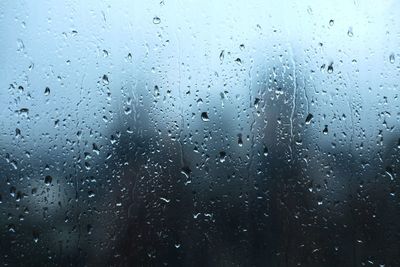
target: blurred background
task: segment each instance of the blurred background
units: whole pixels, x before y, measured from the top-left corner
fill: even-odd
[[[400,116],[400,3],[394,0],[336,1],[201,1],[197,0],[115,1],[18,1],[2,0],[0,7],[0,266],[380,266],[400,266],[400,200],[399,196]]]

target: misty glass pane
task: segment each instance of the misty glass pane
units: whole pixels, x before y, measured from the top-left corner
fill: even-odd
[[[23,1],[1,0],[0,8],[0,266],[381,266],[400,266],[400,95],[400,2],[393,0],[316,1],[215,0],[89,1]]]

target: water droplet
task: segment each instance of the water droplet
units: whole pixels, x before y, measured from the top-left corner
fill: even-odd
[[[9,224],[8,227],[8,231],[14,233],[15,233],[15,226],[13,224]]]
[[[102,80],[103,84],[108,85],[109,84],[109,80],[107,75],[105,73],[102,78]]]
[[[240,44],[239,48],[241,49],[239,50],[244,50],[245,49],[245,45],[244,44]]]
[[[306,118],[305,122],[306,124],[310,124],[312,119],[313,119],[313,115],[310,113],[309,113]]]
[[[154,87],[154,96],[156,96],[156,97],[160,95],[160,91],[158,86],[156,84]]]
[[[160,197],[160,200],[164,201],[165,203],[169,203],[170,201],[170,200],[163,197]]]
[[[241,146],[243,145],[242,134],[238,134],[237,137],[238,135],[238,145]]]
[[[133,110],[129,107],[127,107],[124,109],[124,113],[127,115],[129,115],[132,111]]]
[[[18,169],[18,165],[16,161],[15,160],[11,160],[10,163],[12,167],[16,170]]]
[[[28,117],[29,113],[29,109],[25,108],[21,108],[20,110],[17,110],[18,115],[22,116],[23,117]]]
[[[221,163],[225,162],[226,154],[226,152],[222,151],[219,153],[219,159]]]
[[[329,74],[333,73],[333,63],[331,63],[328,67],[327,71]]]
[[[45,177],[44,181],[46,185],[50,185],[52,182],[52,177],[49,175],[45,176]]]
[[[18,128],[16,128],[15,133],[16,137],[20,137],[21,135],[21,130]]]
[[[323,132],[323,134],[326,134],[324,135],[328,134],[328,125],[325,125]]]
[[[88,197],[91,198],[95,197],[95,193],[94,192],[90,190],[89,192],[88,190]]]
[[[263,152],[263,154],[265,157],[268,156],[269,151],[268,150],[267,146],[264,145]]]
[[[389,56],[389,60],[391,64],[394,64],[395,62],[395,56],[393,53]]]
[[[37,230],[33,230],[32,233],[33,237],[33,241],[36,243],[38,243],[39,239],[39,232]]]
[[[205,121],[209,121],[208,113],[206,112],[202,112],[201,115],[202,120]]]
[[[17,41],[17,51],[20,52],[24,51],[25,47],[23,41],[19,39]]]
[[[353,37],[353,31],[352,27],[349,27],[347,34],[349,37]]]
[[[156,24],[160,24],[161,20],[159,17],[155,16],[153,19],[153,23]]]
[[[109,54],[107,50],[103,50],[103,57],[108,57]]]
[[[87,224],[87,234],[91,235],[90,234],[92,233],[93,227],[91,224]]]
[[[184,166],[183,168],[182,166],[181,173],[184,174],[187,179],[189,178],[191,173],[191,169],[187,166]]]
[[[98,156],[100,152],[100,151],[97,145],[98,144],[93,143],[92,146],[92,148],[93,152],[97,154]]]
[[[238,64],[241,65],[242,63],[241,59],[239,58],[238,58],[234,61]]]
[[[13,185],[12,187],[11,185],[10,192],[11,197],[15,197],[16,193],[16,189]]]
[[[44,92],[45,96],[48,96],[50,93],[50,88],[48,87],[46,87]]]
[[[332,19],[329,21],[329,25],[332,26],[334,25],[334,20]]]
[[[387,167],[386,168],[385,173],[389,176],[390,180],[394,181],[392,180],[394,180],[394,174],[393,169],[389,166]]]
[[[223,49],[220,53],[219,57],[220,61],[223,61],[224,60],[224,56],[225,52]]]

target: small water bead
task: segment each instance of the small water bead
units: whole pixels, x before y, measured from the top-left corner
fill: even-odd
[[[160,24],[161,23],[161,19],[159,17],[155,16],[153,19],[153,23],[156,24]]]

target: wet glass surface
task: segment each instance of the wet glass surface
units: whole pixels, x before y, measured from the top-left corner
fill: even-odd
[[[0,6],[0,266],[392,266],[400,266],[400,201],[399,197],[400,115],[399,83],[400,75],[400,4],[395,0],[370,1],[233,1],[66,1],[59,3],[48,1],[17,1],[3,0]]]

